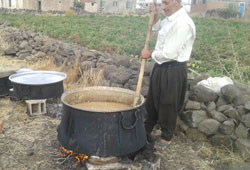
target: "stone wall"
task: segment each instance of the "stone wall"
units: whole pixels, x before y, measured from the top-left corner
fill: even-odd
[[[51,15],[64,16],[66,13],[66,11],[56,11],[54,10],[42,11],[27,9],[14,9],[4,8],[0,8],[0,14],[28,14],[45,15]],[[91,14],[83,9],[79,8],[71,8],[69,9],[73,10],[76,15],[83,16]]]
[[[65,11],[42,11],[27,9],[14,9],[4,8],[0,8],[0,14],[31,14],[46,15],[64,15],[65,13]]]
[[[248,87],[243,84],[235,83],[232,85],[227,85],[222,87],[219,94],[218,94],[207,88],[201,85],[197,85],[197,82],[203,79],[202,77],[198,77],[190,82],[190,84],[185,107],[183,111],[180,116],[183,122],[180,124],[181,128],[185,134],[194,140],[209,140],[213,145],[227,147],[229,150],[239,152],[244,159],[250,159],[250,135],[249,131],[250,125],[250,91]]]
[[[1,0],[0,5],[1,8],[16,9],[22,9],[37,10],[48,11],[52,10],[57,11],[66,11],[73,7],[73,0],[35,0]]]
[[[220,95],[200,85],[197,85],[197,82],[204,79],[204,77],[198,77],[192,80],[189,75],[189,84],[186,97],[185,106],[180,116],[178,126],[188,137],[194,141],[205,141],[209,140],[213,145],[220,146],[224,146],[231,150],[238,152],[246,159],[250,159],[250,135],[249,131],[250,125],[250,92],[249,88],[242,84],[227,85],[222,88]],[[22,30],[10,27],[4,22],[0,20],[0,28],[5,34],[4,40],[10,43],[9,47],[4,49],[0,47],[0,56],[5,55],[11,57],[16,57],[20,59],[25,59],[31,61],[41,59],[47,56],[52,58],[56,65],[60,66],[64,63],[70,65],[74,60],[78,59],[78,67],[84,72],[91,70],[98,71],[102,70],[104,74],[104,78],[109,86],[126,88],[135,91],[136,89],[140,66],[140,64],[137,59],[132,59],[128,56],[124,56],[86,49],[76,45],[70,45],[30,31]],[[148,89],[150,77],[154,62],[147,62],[146,65],[141,93],[146,97]]]

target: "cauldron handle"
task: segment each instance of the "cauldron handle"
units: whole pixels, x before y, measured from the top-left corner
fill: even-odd
[[[132,129],[136,126],[138,119],[138,112],[139,114],[138,108],[134,113],[135,118],[135,122],[130,126],[129,127],[125,126],[123,122],[124,122],[123,119],[124,121],[124,116],[122,111],[121,113],[121,118],[120,123],[123,128],[127,130],[131,130]]]

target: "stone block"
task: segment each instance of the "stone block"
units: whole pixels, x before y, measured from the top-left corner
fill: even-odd
[[[38,115],[45,114],[46,112],[46,99],[41,99],[39,100],[27,100],[25,101],[27,104],[28,113],[32,116],[34,115]]]

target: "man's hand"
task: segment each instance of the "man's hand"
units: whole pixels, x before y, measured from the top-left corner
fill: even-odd
[[[160,18],[159,13],[158,6],[155,0],[150,6],[149,10],[150,14],[152,11],[154,13],[154,17],[153,24],[155,24]]]
[[[143,49],[141,52],[141,58],[143,59],[147,59],[151,57],[151,51],[147,49]]]

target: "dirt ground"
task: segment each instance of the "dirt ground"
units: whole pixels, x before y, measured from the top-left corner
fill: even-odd
[[[80,169],[84,170],[87,168],[82,164],[78,164],[74,157],[62,157],[61,152],[60,145],[57,139],[57,127],[60,122],[60,117],[55,117],[49,114],[37,116],[29,116],[27,113],[26,104],[22,102],[11,101],[9,97],[0,97],[0,118],[4,123],[3,133],[0,136],[0,170],[23,170],[30,169],[34,170],[67,169]],[[213,147],[207,142],[194,142],[189,139],[177,128],[177,132],[171,145],[167,148],[157,153],[161,156],[161,170],[210,170],[225,169],[238,170],[240,165],[244,165],[245,169],[250,169],[239,156],[227,150]],[[4,68],[7,62],[11,63],[17,67],[21,68],[29,65],[24,62],[17,62],[0,56],[0,67]],[[159,138],[159,130],[154,130],[154,138]]]

